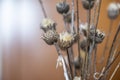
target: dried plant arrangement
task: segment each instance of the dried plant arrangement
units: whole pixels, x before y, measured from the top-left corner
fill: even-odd
[[[42,36],[40,37],[49,45],[54,45],[56,49],[58,56],[56,67],[57,69],[59,65],[60,66],[63,67],[65,80],[104,80],[108,79],[106,78],[109,72],[112,65],[115,61],[120,55],[119,49],[120,43],[119,37],[120,31],[120,24],[119,24],[113,40],[110,49],[107,61],[106,66],[103,66],[102,70],[99,72],[97,72],[96,67],[97,49],[97,45],[102,43],[105,37],[106,37],[105,47],[104,48],[101,59],[100,58],[100,63],[104,61],[106,51],[109,39],[110,39],[110,35],[106,36],[106,34],[98,28],[100,13],[101,8],[102,0],[71,0],[71,5],[65,0],[61,0],[57,3],[56,4],[56,10],[59,14],[63,16],[64,28],[65,29],[63,32],[59,33],[56,31],[56,26],[57,26],[55,21],[49,18],[48,17],[44,7],[43,2],[42,0],[39,0],[44,16],[44,18],[41,23],[40,27],[44,32]],[[113,2],[108,5],[107,14],[108,12],[108,17],[110,20],[109,33],[111,33],[113,25],[113,21],[120,15],[120,3],[114,2]],[[87,12],[87,19],[86,23],[82,23],[79,16],[80,14],[79,7],[81,1],[83,7]],[[74,57],[73,47],[71,46],[76,43],[77,43],[78,49],[78,56],[76,57]],[[112,79],[115,74],[117,70],[120,66],[120,62],[115,69],[113,73],[110,78],[110,80],[112,80]],[[65,51],[67,56],[67,60],[66,61],[64,54],[63,56],[62,51]],[[91,11],[93,8],[93,13]],[[93,15],[91,18],[92,13]],[[117,45],[114,44],[117,43]]]

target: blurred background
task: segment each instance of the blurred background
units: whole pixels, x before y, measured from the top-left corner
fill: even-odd
[[[0,80],[64,80],[63,72],[61,68],[56,69],[57,53],[54,47],[55,46],[49,46],[39,37],[41,36],[43,32],[40,28],[40,23],[43,18],[44,18],[39,1],[40,0],[0,0]],[[56,8],[56,3],[61,0],[43,0],[43,4],[47,13],[48,16],[57,22],[57,31],[59,32],[63,31],[64,26],[63,25],[62,16],[57,13]],[[102,30],[107,34],[108,34],[108,29],[109,27],[110,21],[107,16],[107,7],[110,2],[117,1],[117,2],[120,0],[103,0],[101,9],[100,18],[99,22],[98,27]],[[115,33],[120,22],[120,15],[114,22],[110,39],[108,47],[108,49],[105,55],[107,59],[108,56],[108,52]],[[86,12],[83,8],[80,2],[80,18],[82,22],[86,22]],[[105,39],[103,43],[99,45],[97,58],[99,60],[101,56],[102,51],[105,45]],[[113,80],[120,80],[120,75],[119,77],[120,70],[120,68],[115,75]],[[116,61],[116,62],[112,67],[109,76],[111,75],[111,74],[118,62],[120,62],[120,56]],[[97,71],[100,71],[102,67],[106,63],[106,59],[102,65],[98,63]],[[74,52],[76,53],[77,48],[74,44]],[[67,0],[71,5],[70,1],[72,0]]]

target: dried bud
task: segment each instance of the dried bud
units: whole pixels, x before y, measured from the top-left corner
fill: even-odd
[[[43,19],[41,25],[41,30],[42,28],[45,32],[49,30],[56,30],[56,25],[54,21],[48,18],[44,18],[46,19]]]
[[[62,2],[60,2],[56,4],[56,8],[58,12],[58,13],[62,14],[66,14],[69,10],[70,8],[68,4],[64,1]]]
[[[105,33],[104,33],[97,29],[96,34],[94,29],[93,29],[90,30],[89,39],[90,41],[94,41],[95,40],[95,43],[101,43],[105,37]],[[95,38],[94,37],[95,35]]]
[[[59,35],[58,43],[61,49],[63,49],[63,50],[68,48],[71,47],[75,39],[73,35],[67,32],[64,32]]]
[[[118,16],[120,12],[119,13],[119,8],[116,3],[111,3],[108,7],[108,16],[110,19],[114,19],[118,17],[116,16]]]
[[[82,4],[84,8],[88,10],[88,9],[92,9],[94,5],[95,1],[93,0],[82,0]]]
[[[49,45],[51,45],[55,42],[57,42],[59,36],[58,33],[54,30],[48,30],[47,32],[43,34],[43,40]]]
[[[67,14],[63,14],[63,15],[65,22],[71,23],[72,19],[71,17],[71,13],[69,11]],[[74,21],[75,19],[75,14],[74,16]]]

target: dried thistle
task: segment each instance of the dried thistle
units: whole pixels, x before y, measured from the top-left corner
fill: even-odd
[[[51,45],[55,42],[57,42],[59,36],[57,32],[54,30],[48,30],[47,32],[43,34],[43,37],[42,37],[45,42],[49,45]]]
[[[56,30],[56,23],[52,20],[48,18],[44,18],[42,21],[41,25],[41,29],[45,32],[49,30]]]
[[[62,32],[64,33],[60,33],[58,41],[59,47],[62,49],[66,49],[70,47],[71,47],[75,40],[75,38],[73,34],[66,32]]]
[[[100,31],[98,28],[96,31],[94,30],[94,28],[92,28],[90,29],[89,40],[93,42],[95,40],[95,43],[101,43],[105,37],[105,33]],[[96,33],[95,32],[96,32]]]

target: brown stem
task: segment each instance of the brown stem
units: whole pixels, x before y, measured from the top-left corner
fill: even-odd
[[[120,55],[120,52],[118,52],[118,53],[114,59],[105,69],[103,73],[103,77],[102,75],[98,80],[103,80],[103,78],[108,71],[109,69],[112,65],[117,59]]]
[[[70,56],[68,49],[67,48],[67,52],[68,62],[70,70],[72,80],[73,80],[73,73],[71,61]]]
[[[79,36],[78,43],[78,51],[79,61],[79,65],[81,65],[80,62],[81,55],[80,50],[80,36],[79,31],[80,33],[79,24],[79,0],[76,0],[77,13],[77,35]],[[82,69],[80,72],[82,73]]]
[[[104,49],[102,55],[102,57],[100,63],[102,63],[105,57],[105,53],[107,49],[108,43],[110,36],[112,28],[113,23],[112,19],[109,26],[109,30],[108,33],[109,33],[106,40]]]
[[[45,18],[47,18],[47,14],[44,7],[43,2],[44,1],[40,0],[39,1],[41,5],[42,11],[44,15]]]
[[[71,18],[72,16],[71,28],[71,32],[74,33],[75,33],[74,20],[74,12],[75,14],[74,9],[74,0],[72,0],[72,11]]]

